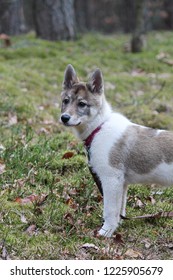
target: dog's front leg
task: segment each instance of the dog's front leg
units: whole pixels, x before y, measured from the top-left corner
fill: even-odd
[[[103,236],[110,237],[112,237],[111,236],[118,226],[120,219],[120,215],[122,203],[123,193],[123,180],[119,178],[120,179],[110,178],[112,179],[108,178],[101,179],[102,183],[103,191],[103,196],[104,208],[103,213],[104,223],[102,227],[99,231],[98,234]]]

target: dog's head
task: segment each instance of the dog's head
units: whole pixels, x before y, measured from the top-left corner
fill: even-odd
[[[65,71],[64,77],[63,88],[61,95],[62,100],[61,113],[60,121],[67,126],[74,126],[76,127],[87,123],[97,115],[101,109],[102,105],[103,93],[103,80],[101,70],[97,69],[91,74],[87,83],[80,82],[72,65],[68,65]]]

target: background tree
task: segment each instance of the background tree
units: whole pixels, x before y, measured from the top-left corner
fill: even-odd
[[[35,27],[35,29],[37,36],[43,39],[52,40],[63,40],[74,39],[76,35],[75,30],[75,22],[74,5],[74,1],[72,0],[38,0],[33,2],[33,15]]]
[[[35,0],[23,0],[23,8],[24,14],[25,24],[26,32],[30,31],[31,30],[35,30],[34,21],[34,16],[33,18],[34,12],[34,4]]]
[[[5,33],[9,35],[14,35],[18,34],[22,32],[23,21],[22,12],[22,1],[20,0],[0,0],[0,33]]]
[[[164,0],[163,7],[166,13],[165,16],[165,22],[168,29],[172,29],[173,27],[173,1],[171,0]]]
[[[131,51],[135,53],[137,52],[141,52],[145,44],[144,34],[146,33],[146,23],[144,15],[144,7],[146,7],[146,0],[139,0],[141,1],[136,0],[132,1],[134,5],[134,12],[135,10],[134,17],[134,28],[132,32],[131,45]]]

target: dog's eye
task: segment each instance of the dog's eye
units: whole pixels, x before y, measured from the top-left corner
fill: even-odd
[[[84,108],[87,104],[81,101],[78,103],[78,105],[79,107]]]
[[[66,97],[63,101],[63,102],[66,106],[69,102],[69,99],[67,98]]]

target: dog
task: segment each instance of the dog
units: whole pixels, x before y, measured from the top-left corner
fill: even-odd
[[[87,151],[89,168],[103,196],[103,216],[104,222],[102,228],[97,232],[100,236],[111,237],[121,221],[121,217],[125,215],[127,192],[127,188],[129,184],[147,183],[155,183],[161,185],[170,186],[173,182],[173,132],[162,130],[154,129],[133,123],[124,116],[119,113],[113,111],[106,100],[104,93],[104,84],[102,74],[100,69],[96,69],[90,76],[87,83],[80,82],[72,65],[68,65],[65,71],[63,85],[63,90],[61,94],[62,103],[60,121],[64,125],[68,127],[72,127],[75,133],[83,142]]]

